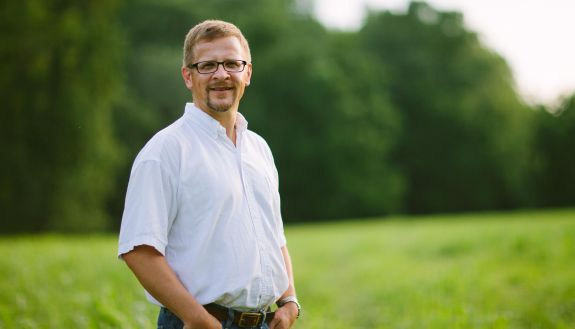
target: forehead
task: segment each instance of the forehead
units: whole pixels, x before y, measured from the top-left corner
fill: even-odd
[[[228,36],[207,41],[199,41],[194,47],[194,56],[196,61],[211,60],[240,59],[244,59],[244,51],[238,38],[232,36]]]

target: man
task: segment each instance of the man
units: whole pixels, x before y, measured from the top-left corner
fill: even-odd
[[[185,39],[182,75],[186,86],[192,93],[193,103],[186,104],[184,116],[155,135],[140,152],[134,163],[130,177],[119,240],[119,253],[145,289],[149,300],[161,306],[157,328],[291,328],[301,310],[296,299],[291,262],[281,220],[277,173],[270,150],[263,139],[247,129],[247,122],[238,111],[239,104],[252,73],[251,55],[247,41],[235,25],[221,21],[204,21],[190,30]],[[274,313],[269,311],[274,302],[279,306]]]

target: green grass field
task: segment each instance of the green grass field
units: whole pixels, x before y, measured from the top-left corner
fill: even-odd
[[[575,328],[575,209],[540,212],[525,212],[397,218],[292,226],[286,228],[295,270],[298,294],[304,308],[304,314],[295,327],[299,329],[370,328]],[[47,236],[0,238],[0,328],[154,328],[157,308],[147,303],[137,282],[124,264],[116,258],[116,236]]]

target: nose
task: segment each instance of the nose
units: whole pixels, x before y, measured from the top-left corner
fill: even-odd
[[[213,73],[213,77],[218,78],[224,78],[229,77],[229,72],[227,72],[224,68],[223,63],[218,63],[217,70]]]

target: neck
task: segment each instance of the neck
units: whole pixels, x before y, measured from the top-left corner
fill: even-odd
[[[224,112],[220,112],[207,108],[209,109],[201,109],[206,113],[219,122],[221,126],[225,128],[227,137],[236,145],[236,132],[235,127],[237,115],[237,109],[232,108]]]
[[[235,146],[236,144],[236,131],[235,126],[237,114],[237,112],[234,112],[230,114],[232,115],[224,116],[224,117],[220,119],[216,118],[221,125],[226,129],[226,134],[228,138],[232,141]]]

